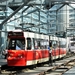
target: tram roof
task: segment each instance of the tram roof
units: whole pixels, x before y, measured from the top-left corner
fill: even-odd
[[[49,36],[47,35],[41,34],[30,32],[24,32],[24,37],[28,38],[27,37],[33,38],[44,39],[49,40]]]

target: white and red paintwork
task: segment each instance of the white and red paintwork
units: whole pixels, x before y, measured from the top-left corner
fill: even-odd
[[[7,57],[8,62],[8,66],[24,66],[31,65],[44,62],[48,61],[49,57],[49,55],[48,50],[34,50],[36,51],[31,50],[27,50],[23,51],[25,50],[18,51],[20,50],[15,51],[13,50],[9,50],[8,53],[10,53],[8,59]]]
[[[49,61],[49,51],[47,50],[15,50],[17,51],[13,50],[8,50],[9,55],[8,53],[9,57],[7,58],[8,62],[7,60],[8,66],[24,66],[36,64]],[[66,54],[66,50],[60,49],[60,52],[59,49],[54,50],[53,48],[52,53],[52,59],[55,60],[53,59],[58,59],[60,57],[61,58],[65,56]]]
[[[8,66],[23,66],[32,65],[40,63],[49,61],[49,50],[47,49],[40,49],[34,50],[33,48],[30,50],[25,50],[27,49],[23,50],[8,50],[8,54],[7,61]],[[60,48],[55,48],[57,49],[52,49],[52,59],[55,60],[53,59],[58,59],[60,57],[61,58],[65,56],[66,54],[66,49]],[[42,34],[42,35],[37,34],[33,33],[25,32],[24,35],[25,38],[29,37],[33,38],[34,36],[35,38],[48,39],[49,41],[49,37],[45,35]],[[18,38],[18,37],[17,36],[17,38]]]

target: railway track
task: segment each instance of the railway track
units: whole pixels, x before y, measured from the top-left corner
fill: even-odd
[[[69,61],[66,63],[53,67],[53,69],[51,69],[46,72],[45,71],[45,75],[62,75],[67,71],[73,67],[75,66],[75,60],[71,60],[73,61]],[[42,74],[40,73],[40,75],[44,75]]]
[[[48,64],[43,64],[45,65],[34,68],[31,68],[31,66],[27,67],[17,67],[19,68],[12,67],[8,67],[4,69],[1,70],[1,74],[0,75],[60,75],[64,74],[64,72],[68,71],[68,70],[74,66],[75,66],[75,57],[73,53],[72,54],[68,54],[68,56],[67,56],[62,60],[57,61],[53,62],[53,66],[49,66]]]

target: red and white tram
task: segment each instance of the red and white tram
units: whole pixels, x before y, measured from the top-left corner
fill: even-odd
[[[47,62],[49,61],[49,52],[48,48],[49,44],[49,40],[50,40],[48,35],[41,34],[30,32],[26,32],[28,31],[24,32],[21,30],[15,30],[13,31],[9,31],[8,34],[8,48],[7,61],[7,65],[10,66],[25,66],[32,65],[40,63]],[[52,52],[52,58],[54,59],[56,56],[56,60],[59,56],[59,54],[61,58],[62,57],[66,54],[66,50],[62,50],[64,49],[62,47],[61,49],[57,47],[54,49],[53,47]]]
[[[49,39],[48,35],[45,35],[41,34],[41,35],[36,33],[28,32],[23,32],[20,30],[14,30],[16,31],[12,31],[8,32],[8,44],[9,42],[8,47],[8,51],[7,62],[8,66],[24,66],[31,65],[39,63],[46,62],[49,60],[49,52],[47,48],[49,44],[48,45]]]

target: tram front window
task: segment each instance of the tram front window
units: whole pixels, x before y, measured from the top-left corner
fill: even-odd
[[[10,49],[17,50],[24,50],[25,48],[25,40],[23,39],[10,39],[8,46],[9,51]]]

